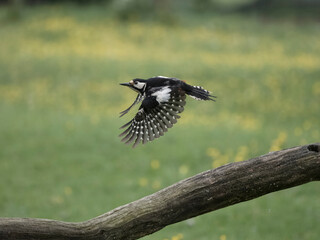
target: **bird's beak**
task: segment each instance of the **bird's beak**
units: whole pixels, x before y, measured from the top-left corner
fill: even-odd
[[[120,83],[120,85],[131,87],[132,87],[134,83],[132,79],[129,83]]]
[[[131,85],[132,84],[126,83],[120,83],[120,85],[130,87]]]

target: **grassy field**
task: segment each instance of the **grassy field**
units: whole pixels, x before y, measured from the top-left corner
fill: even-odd
[[[7,9],[0,10],[0,217],[36,217],[72,221],[83,221],[149,194],[194,174],[234,161],[240,161],[272,151],[307,143],[320,142],[320,26],[318,22],[307,21],[295,22],[285,19],[272,20],[255,16],[227,15],[179,16],[171,26],[152,21],[123,23],[116,20],[102,8],[61,7],[60,6],[25,9],[20,20],[12,21],[7,19]],[[167,227],[161,231],[142,239],[151,240],[179,240],[208,239],[231,240],[246,239],[317,240],[320,234],[320,189],[318,183],[311,183],[302,186],[269,195]],[[174,76],[185,80],[190,84],[203,86],[218,96],[218,102],[197,102],[190,98],[178,124],[162,138],[134,149],[120,142],[119,127],[131,119],[137,108],[119,120],[118,113],[131,104],[135,97],[135,93],[118,85],[136,77],[147,78],[155,75]]]

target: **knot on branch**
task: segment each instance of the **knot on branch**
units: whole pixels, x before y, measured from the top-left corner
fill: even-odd
[[[312,144],[308,145],[307,149],[310,151],[317,152],[319,153],[320,151],[320,144]]]

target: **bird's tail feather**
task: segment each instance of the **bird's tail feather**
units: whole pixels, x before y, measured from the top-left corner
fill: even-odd
[[[210,100],[215,101],[216,96],[211,95],[210,92],[199,86],[195,86],[187,85],[186,83],[186,94],[187,94],[193,98],[197,100]]]

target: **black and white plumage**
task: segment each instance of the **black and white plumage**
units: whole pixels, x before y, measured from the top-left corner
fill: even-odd
[[[171,78],[160,76],[145,79],[134,79],[127,83],[122,83],[123,86],[127,86],[138,93],[138,96],[130,107],[120,113],[120,118],[124,115],[136,104],[142,101],[141,105],[135,117],[120,128],[128,128],[118,136],[122,137],[122,141],[128,144],[133,143],[133,147],[136,147],[141,142],[144,144],[161,136],[170,128],[175,124],[180,117],[179,115],[184,109],[186,94],[197,100],[210,100],[214,101],[215,96],[210,95],[210,92],[199,86],[192,86],[176,78]]]

